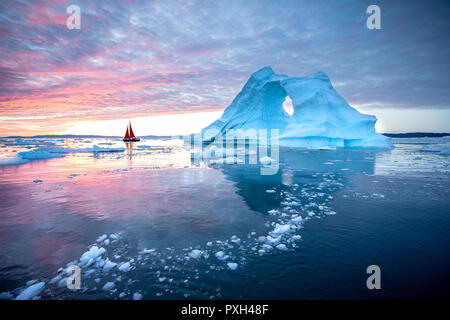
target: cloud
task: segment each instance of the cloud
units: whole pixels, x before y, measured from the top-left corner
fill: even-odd
[[[182,1],[76,1],[6,1],[0,3],[0,116],[10,117],[16,115],[59,117],[65,120],[94,116],[106,119],[164,112],[191,111],[203,109],[222,109],[228,105],[251,74],[262,66],[271,65],[276,72],[302,76],[321,70],[328,74],[339,92],[353,105],[389,108],[449,108],[449,30],[450,6],[448,1],[377,1],[381,9],[382,30],[368,30],[365,24],[368,1]],[[81,30],[68,30],[65,25],[66,9],[71,3],[81,7]]]

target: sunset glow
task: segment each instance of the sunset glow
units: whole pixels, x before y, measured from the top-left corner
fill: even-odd
[[[136,1],[117,2],[109,1],[77,1],[81,11],[81,29],[68,29],[66,8],[73,2],[66,0],[41,0],[37,1],[5,1],[0,6],[0,122],[0,136],[75,133],[94,133],[92,122],[100,121],[98,134],[122,134],[107,124],[158,115],[222,110],[228,106],[252,73],[268,64],[278,73],[303,76],[319,71],[326,72],[339,93],[352,105],[367,113],[393,116],[413,108],[419,117],[439,118],[440,110],[449,110],[447,47],[449,36],[445,29],[436,27],[446,19],[439,7],[423,2],[409,6],[387,2],[382,5],[389,14],[383,16],[383,29],[374,33],[365,27],[365,4],[332,5],[327,2],[254,2],[232,1],[230,5],[218,2]],[[396,125],[393,121],[383,127],[387,131],[437,131],[432,122]],[[166,134],[173,128],[172,134],[189,131],[190,124],[183,130],[175,123],[160,125],[161,132],[146,128],[160,128],[156,123],[136,124],[137,131]],[[418,27],[410,17],[420,16],[421,12],[427,12],[427,18]],[[193,126],[200,129],[203,119]],[[448,124],[439,130],[450,130]],[[198,119],[211,118],[206,115]]]
[[[95,135],[122,136],[124,135],[128,120],[132,122],[134,132],[139,136],[148,135],[170,136],[175,135],[183,135],[198,132],[204,127],[208,125],[221,116],[222,111],[214,111],[210,112],[184,113],[150,116],[148,117],[138,117],[130,119],[108,120],[100,120],[80,121],[68,127],[63,134],[84,135]]]

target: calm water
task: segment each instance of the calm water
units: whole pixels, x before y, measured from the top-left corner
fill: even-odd
[[[2,139],[0,152],[7,157],[38,148],[60,147],[76,149],[93,147],[127,148],[118,152],[84,152],[68,153],[62,158],[35,160],[19,165],[0,166],[0,291],[5,299],[17,296],[30,280],[45,281],[45,288],[38,296],[43,299],[131,299],[136,292],[146,299],[201,298],[286,299],[441,298],[450,296],[450,207],[449,156],[420,151],[421,144],[396,144],[396,149],[385,151],[339,150],[321,150],[313,151],[286,149],[280,151],[280,169],[276,175],[262,177],[259,165],[192,165],[189,153],[178,140],[147,140],[130,147],[115,139],[64,139],[28,140]],[[57,283],[65,277],[63,269],[70,263],[79,264],[80,257],[94,244],[107,250],[97,265],[82,267],[82,290],[72,291]],[[366,267],[374,264],[381,267],[381,290],[369,291],[366,286]],[[130,271],[120,271],[117,267],[129,261]],[[108,271],[102,264],[108,260],[117,264]],[[102,289],[107,282],[115,283],[110,290]],[[105,234],[108,240],[98,238]]]

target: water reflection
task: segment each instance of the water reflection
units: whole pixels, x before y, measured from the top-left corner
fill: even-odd
[[[287,149],[280,150],[280,168],[274,175],[261,175],[261,165],[229,165],[202,163],[198,166],[192,166],[189,152],[171,141],[156,142],[152,140],[137,144],[127,143],[125,152],[113,153],[68,153],[65,158],[33,161],[23,165],[0,168],[0,211],[2,215],[0,222],[0,292],[23,285],[26,281],[47,275],[68,262],[76,259],[103,233],[122,232],[128,236],[132,249],[177,247],[182,248],[200,245],[212,240],[227,239],[234,235],[245,239],[249,231],[267,235],[266,223],[271,219],[267,215],[270,210],[284,208],[283,213],[304,214],[328,205],[327,201],[356,175],[379,175],[385,167],[394,172],[398,166],[430,165],[437,156],[428,154],[418,155],[417,151],[406,151],[401,148],[388,151],[354,150],[309,150]],[[33,179],[42,179],[43,183],[34,183]],[[407,159],[421,156],[415,162]]]
[[[133,156],[133,150],[134,142],[125,142],[126,150],[126,152],[128,160],[130,160],[129,162],[131,165],[131,161]]]
[[[280,207],[285,198],[283,192],[290,195],[298,193],[297,189],[301,189],[303,185],[317,186],[325,180],[331,180],[341,184],[346,182],[347,175],[364,174],[370,175],[374,174],[376,153],[380,151],[344,150],[313,150],[285,149],[280,151],[280,166],[278,172],[273,175],[260,175],[261,165],[250,165],[246,164],[232,165],[213,165],[221,170],[227,179],[234,182],[237,189],[236,193],[242,197],[251,210],[266,215],[269,210],[275,207]],[[273,194],[267,190],[277,190]]]

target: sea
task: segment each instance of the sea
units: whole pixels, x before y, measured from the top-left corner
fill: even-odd
[[[393,149],[351,149],[319,150],[280,148],[278,170],[273,174],[261,175],[262,163],[228,163],[217,161],[194,161],[192,150],[179,138],[148,137],[130,145],[115,137],[48,137],[28,138],[0,138],[0,299],[349,299],[441,299],[450,297],[450,173],[448,149],[450,138],[393,138]],[[371,265],[378,268],[378,288],[370,287]],[[78,282],[79,288],[67,287]]]

